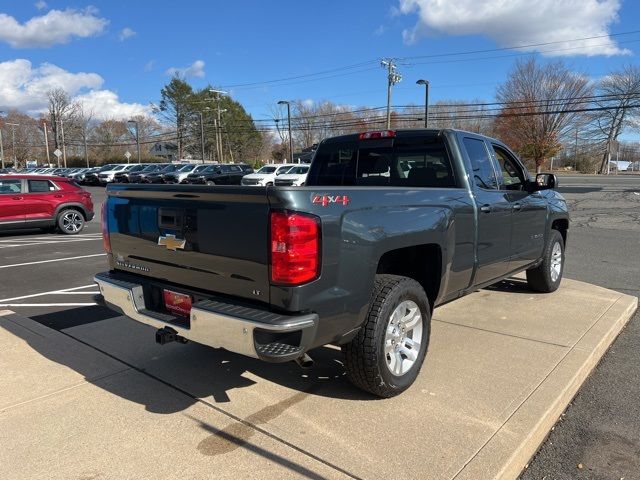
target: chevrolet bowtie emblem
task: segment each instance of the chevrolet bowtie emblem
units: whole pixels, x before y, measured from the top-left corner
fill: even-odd
[[[175,235],[169,234],[164,236],[160,236],[158,239],[158,245],[164,246],[169,250],[175,251],[178,249],[184,249],[186,243],[186,239],[178,239]]]

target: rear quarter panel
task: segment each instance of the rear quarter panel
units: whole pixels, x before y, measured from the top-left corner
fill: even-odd
[[[291,311],[303,311],[311,305],[322,321],[318,331],[317,345],[335,341],[337,332],[343,333],[358,327],[364,320],[369,304],[378,262],[384,253],[401,248],[426,244],[438,244],[442,253],[440,298],[446,296],[447,292],[468,287],[474,262],[474,206],[466,189],[409,189],[370,187],[346,188],[342,187],[268,188],[269,202],[272,209],[279,208],[311,213],[320,217],[322,228],[322,271],[319,279],[299,287],[270,286],[270,302],[276,307]],[[324,206],[313,202],[314,196],[348,196],[348,203],[330,203]]]

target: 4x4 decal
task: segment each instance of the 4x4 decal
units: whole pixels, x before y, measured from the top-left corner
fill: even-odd
[[[314,204],[319,204],[325,207],[332,203],[341,204],[345,206],[349,204],[350,200],[347,195],[313,195],[312,202]]]

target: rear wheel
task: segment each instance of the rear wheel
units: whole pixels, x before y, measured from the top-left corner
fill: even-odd
[[[80,211],[73,209],[65,209],[59,213],[57,220],[57,225],[60,232],[62,233],[71,235],[80,233],[83,229],[85,224],[85,219]]]
[[[560,232],[556,230],[551,230],[547,244],[545,246],[542,263],[538,266],[532,269],[526,270],[526,275],[528,284],[531,289],[539,292],[548,293],[555,291],[560,285],[562,278],[564,266],[564,241]]]
[[[391,275],[377,275],[370,309],[365,322],[354,339],[343,347],[347,376],[354,385],[377,396],[388,398],[397,395],[410,387],[418,376],[427,351],[430,331],[430,309],[427,297],[421,285],[414,280],[406,277]]]

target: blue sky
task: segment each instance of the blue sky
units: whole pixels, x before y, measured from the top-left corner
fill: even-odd
[[[640,49],[640,33],[614,35],[640,29],[640,2],[611,0],[510,0],[508,9],[498,7],[500,0],[281,1],[277,2],[252,1],[218,2],[196,1],[91,1],[43,0],[38,1],[0,1],[0,110],[16,108],[33,113],[43,108],[43,93],[53,85],[68,88],[73,96],[85,100],[105,118],[130,115],[148,107],[149,102],[158,102],[160,89],[170,78],[169,72],[182,71],[195,88],[209,84],[225,87],[257,120],[270,117],[269,108],[279,99],[324,100],[356,106],[380,106],[386,103],[386,76],[378,61],[383,57],[407,58],[398,62],[404,80],[395,87],[393,104],[422,103],[424,91],[414,83],[421,77],[431,81],[431,101],[492,99],[515,59],[531,52],[545,59],[561,58],[578,71],[597,78],[627,63],[637,63]],[[427,58],[414,57],[494,49],[554,42],[550,45],[511,50]],[[273,84],[234,86],[337,69],[331,73]],[[576,42],[575,38],[600,37]],[[360,64],[357,68],[340,68]]]

